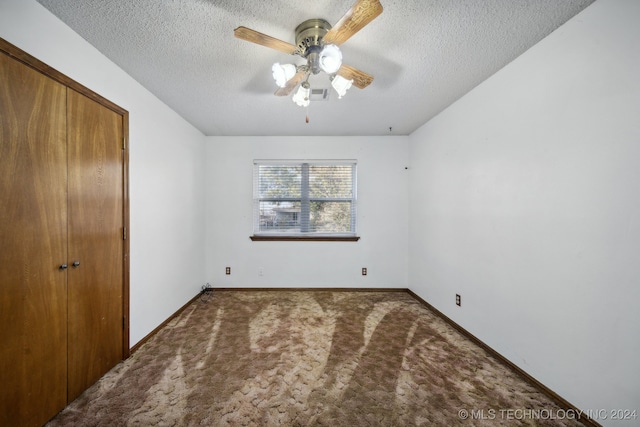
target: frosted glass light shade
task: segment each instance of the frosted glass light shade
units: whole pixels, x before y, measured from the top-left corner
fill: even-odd
[[[308,82],[303,82],[300,86],[297,91],[292,98],[292,99],[298,106],[305,107],[309,106],[310,102],[310,86]]]
[[[337,46],[333,44],[325,45],[319,55],[319,65],[322,70],[328,74],[332,74],[338,71],[342,64],[342,55],[340,50]]]
[[[287,81],[291,79],[296,73],[296,69],[295,65],[291,64],[285,64],[273,63],[272,69],[273,77],[277,85],[283,89],[286,85]]]
[[[338,75],[337,75],[332,79],[331,84],[332,86],[338,94],[340,99],[345,95],[347,90],[352,86],[353,80],[348,80]]]

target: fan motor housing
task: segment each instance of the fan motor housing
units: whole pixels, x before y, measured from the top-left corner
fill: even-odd
[[[325,19],[310,19],[303,22],[296,27],[295,34],[295,38],[297,47],[303,56],[306,57],[309,52],[315,50],[322,45],[322,39],[331,28],[331,25]]]

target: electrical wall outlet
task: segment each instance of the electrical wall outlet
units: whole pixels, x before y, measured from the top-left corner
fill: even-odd
[[[455,301],[457,306],[461,306],[461,296],[458,294],[456,294],[456,296]]]
[[[367,269],[368,268],[364,267],[362,269],[362,275],[365,276],[367,275]]]
[[[226,275],[230,275],[231,273],[231,267],[226,267],[225,272]]]

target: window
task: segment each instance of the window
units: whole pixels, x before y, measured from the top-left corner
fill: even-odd
[[[253,240],[357,240],[356,234],[356,162],[344,160],[319,161],[257,160],[254,164],[254,202],[253,206],[254,232]]]

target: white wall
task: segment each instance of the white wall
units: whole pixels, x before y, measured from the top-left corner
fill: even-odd
[[[410,136],[410,288],[437,308],[553,390],[583,410],[635,409],[640,417],[640,201],[640,3],[636,0],[599,0]],[[638,425],[639,421],[617,423],[607,411],[598,421],[605,425]],[[455,307],[454,294],[462,295],[462,307]]]
[[[131,345],[135,344],[197,293],[205,280],[204,257],[204,136],[170,109],[34,0],[0,0],[0,36],[35,57],[129,111],[130,115],[130,204],[131,217],[130,334]]]
[[[207,144],[207,201],[207,278],[214,287],[407,287],[408,197],[407,167],[408,137],[209,137]],[[357,242],[253,242],[248,238],[252,233],[253,159],[357,159],[358,165],[357,234],[362,238]],[[368,276],[361,276],[361,267],[368,267]],[[231,276],[225,275],[225,266],[231,266]],[[258,275],[261,267],[264,275]]]

